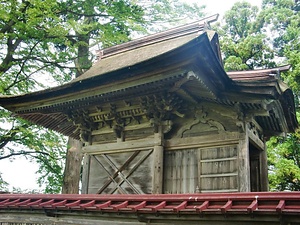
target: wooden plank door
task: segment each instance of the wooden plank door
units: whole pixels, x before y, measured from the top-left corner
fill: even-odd
[[[185,193],[208,192],[238,192],[238,179],[237,150],[237,145],[230,146],[209,148],[199,148],[165,151],[164,162],[164,193]]]
[[[142,150],[125,152],[115,153],[110,154],[108,153],[93,155],[90,158],[90,162],[88,186],[88,193],[109,194],[148,194],[152,192],[152,155],[153,149],[146,150]]]

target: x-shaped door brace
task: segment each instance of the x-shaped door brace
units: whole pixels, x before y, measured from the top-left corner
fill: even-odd
[[[128,179],[128,178],[145,160],[150,156],[153,151],[153,149],[149,150],[148,150],[147,154],[140,158],[130,171],[129,171],[127,175],[123,174],[123,170],[138,156],[141,151],[145,151],[146,150],[142,150],[134,151],[133,153],[124,163],[124,164],[119,167],[116,162],[113,161],[108,155],[109,154],[101,154],[101,155],[105,162],[109,164],[115,171],[112,175],[105,166],[97,156],[93,155],[93,157],[107,174],[109,179],[105,183],[97,192],[97,194],[101,194],[111,183],[115,183],[115,188],[109,193],[112,194],[117,190],[121,193],[124,194],[128,194],[128,193],[121,185],[125,182],[127,183],[136,194],[142,194]],[[122,178],[121,179],[118,183],[115,179],[118,177]]]

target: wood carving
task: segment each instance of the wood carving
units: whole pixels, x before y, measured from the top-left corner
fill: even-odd
[[[219,122],[212,119],[208,117],[208,115],[207,111],[205,111],[203,107],[200,109],[195,109],[194,119],[189,123],[183,126],[178,130],[177,135],[178,136],[182,138],[183,137],[189,133],[195,132],[197,133],[201,133],[205,131],[212,131],[214,130],[219,132],[220,131],[225,131],[225,127]]]
[[[157,95],[147,96],[141,99],[141,106],[147,118],[150,120],[154,127],[154,132],[158,132],[158,126],[165,126],[164,133],[170,132],[171,128],[171,122],[165,122],[167,121],[171,121],[174,116],[179,117],[184,117],[184,114],[179,112],[183,107],[182,101],[179,97],[174,94],[168,93],[169,94],[161,95]]]
[[[264,137],[262,131],[262,130],[257,123],[253,122],[250,122],[248,125],[248,131],[252,133],[253,135],[259,139],[259,140],[264,141]]]
[[[80,130],[82,141],[86,142],[90,141],[91,133],[95,134],[95,132],[104,135],[108,135],[114,133],[116,138],[119,138],[125,141],[125,132],[131,130],[144,129],[146,124],[150,124],[154,129],[154,133],[157,133],[161,127],[163,133],[166,133],[170,131],[172,127],[172,119],[175,117],[185,117],[180,111],[183,108],[182,99],[175,94],[171,93],[166,93],[162,95],[152,95],[139,98],[100,105],[91,107],[89,111],[80,109],[70,112],[69,120],[73,122],[77,126],[77,130]]]
[[[79,109],[77,110],[73,110],[72,112],[68,113],[69,117],[69,120],[73,122],[73,123],[77,128],[77,130],[80,130],[80,139],[84,142],[88,142],[90,141],[91,131],[95,129],[96,129],[97,125],[89,116],[89,112],[87,110]]]

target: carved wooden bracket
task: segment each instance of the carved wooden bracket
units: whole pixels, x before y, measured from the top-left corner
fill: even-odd
[[[141,107],[143,110],[146,116],[151,122],[154,127],[156,133],[158,129],[159,128],[157,127],[162,125],[164,127],[164,131],[162,132],[166,133],[170,131],[171,129],[171,121],[174,116],[183,117],[184,117],[184,114],[180,112],[183,107],[184,107],[183,100],[176,95],[171,93],[167,93],[163,95],[156,95],[148,96],[141,98]]]
[[[97,124],[89,117],[89,113],[87,110],[79,109],[77,110],[73,110],[73,111],[68,113],[68,116],[69,120],[73,122],[73,124],[78,128],[75,130],[80,130],[80,137],[83,142],[88,142],[91,134],[91,131],[94,130],[97,126]]]
[[[264,137],[262,129],[255,121],[251,121],[253,122],[248,123],[248,131],[252,133],[252,135],[258,138],[259,140],[264,141]]]
[[[154,132],[158,132],[160,126],[164,134],[170,131],[172,126],[172,119],[175,117],[185,117],[181,112],[184,106],[183,100],[173,93],[166,93],[162,95],[154,95],[136,98],[129,100],[116,102],[91,108],[90,111],[78,109],[68,113],[70,119],[81,133],[81,137],[83,141],[87,142],[93,131],[103,129],[108,131],[110,130],[115,133],[117,138],[123,138],[126,127],[130,126],[133,127],[144,127],[143,124],[150,122],[154,128]]]

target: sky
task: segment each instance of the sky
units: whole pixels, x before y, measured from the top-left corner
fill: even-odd
[[[0,161],[0,172],[2,173],[2,177],[5,181],[9,183],[10,187],[10,191],[12,191],[12,187],[20,188],[23,190],[31,190],[33,189],[38,190],[40,189],[36,183],[37,175],[35,174],[38,168],[34,163],[30,162],[24,158],[18,157],[15,161],[11,162],[9,159]],[[219,21],[220,21],[225,11],[229,10],[237,0],[184,0],[187,2],[196,2],[202,5],[206,5],[206,10],[207,16],[213,15],[219,13]],[[249,2],[253,5],[260,6],[262,1],[263,0],[252,0],[247,2]]]

